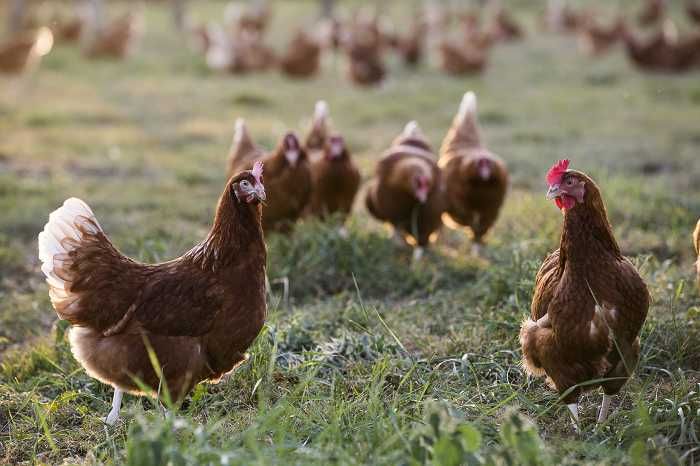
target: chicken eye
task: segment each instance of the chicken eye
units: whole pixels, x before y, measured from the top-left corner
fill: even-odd
[[[242,188],[249,189],[251,187],[250,182],[246,180],[242,180],[241,183],[240,182]]]
[[[568,178],[565,183],[566,185],[571,186],[574,184],[574,180],[572,178]]]

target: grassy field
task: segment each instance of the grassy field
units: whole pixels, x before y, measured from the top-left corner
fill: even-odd
[[[684,76],[644,75],[630,67],[620,49],[595,62],[578,54],[574,39],[535,33],[533,11],[520,10],[531,32],[525,42],[497,47],[485,75],[450,79],[428,65],[411,72],[392,60],[389,80],[378,89],[356,89],[345,82],[342,61],[328,58],[320,78],[296,83],[273,73],[241,77],[214,75],[174,34],[162,5],[145,8],[147,32],[134,56],[124,63],[88,62],[72,47],[56,47],[35,75],[21,82],[0,77],[0,458],[0,463],[257,464],[698,464],[700,457],[700,302],[694,275],[691,231],[700,214],[700,80],[697,73]],[[269,148],[287,128],[305,132],[315,99],[327,99],[335,125],[346,138],[366,179],[381,152],[409,119],[416,119],[437,148],[466,89],[478,93],[482,132],[490,147],[508,162],[513,181],[506,204],[481,259],[471,256],[469,237],[449,230],[421,263],[411,264],[411,253],[394,245],[384,227],[371,219],[359,203],[346,239],[338,236],[336,226],[304,221],[291,237],[270,235],[268,272],[272,283],[267,325],[251,349],[252,358],[225,383],[199,386],[180,408],[165,416],[155,400],[126,396],[121,421],[112,429],[103,424],[113,391],[88,377],[70,354],[63,322],[57,322],[38,264],[36,238],[52,210],[70,195],[87,200],[112,240],[127,255],[153,263],[178,256],[206,234],[225,176],[224,163],[236,116],[246,117],[255,139]],[[614,403],[615,411],[604,425],[594,426],[599,392],[581,398],[582,432],[575,434],[565,407],[541,380],[527,380],[520,365],[519,324],[528,312],[535,273],[545,254],[557,246],[562,216],[544,197],[544,173],[555,159],[570,156],[573,167],[591,174],[601,187],[619,243],[638,266],[652,293],[653,304],[642,332],[642,357],[635,375]],[[278,2],[272,39],[279,45],[288,28],[315,10],[315,2]],[[211,3],[194,11],[199,19],[219,17],[223,3]],[[393,1],[396,17],[407,14]],[[282,293],[285,278],[289,284],[288,297]]]

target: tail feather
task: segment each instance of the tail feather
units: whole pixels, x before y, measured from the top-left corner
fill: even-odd
[[[402,133],[403,136],[408,139],[418,139],[423,140],[425,137],[418,123],[414,120],[406,124]]]
[[[463,122],[467,119],[476,119],[477,101],[475,93],[471,91],[467,91],[464,95],[460,104],[458,114],[458,121]]]
[[[70,278],[66,270],[70,252],[77,248],[84,234],[94,234],[102,231],[100,226],[92,211],[86,203],[76,198],[69,198],[64,204],[49,215],[49,220],[42,231],[38,236],[38,245],[39,257],[42,263],[41,269],[50,287],[49,294],[53,305],[59,313],[74,302],[77,298],[73,297],[70,291]]]
[[[457,113],[454,118],[450,129],[443,142],[441,153],[457,151],[464,148],[473,148],[481,145],[480,137],[477,118],[477,99],[474,92],[469,91],[464,94]]]
[[[328,118],[329,112],[328,104],[323,100],[321,100],[315,103],[314,115],[313,118],[314,124],[325,124]]]

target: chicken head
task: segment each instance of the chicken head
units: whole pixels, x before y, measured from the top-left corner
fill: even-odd
[[[263,166],[262,162],[256,162],[252,170],[243,172],[232,179],[232,188],[238,202],[245,202],[249,204],[257,204],[266,200],[266,193],[264,188],[262,175],[263,171]]]
[[[546,196],[549,201],[553,199],[560,210],[571,209],[578,203],[582,203],[585,195],[585,181],[576,173],[568,172],[569,160],[565,159],[557,162],[551,167],[547,175],[548,190]]]

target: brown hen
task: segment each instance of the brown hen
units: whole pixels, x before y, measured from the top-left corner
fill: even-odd
[[[440,43],[439,47],[440,57],[440,66],[445,72],[451,75],[473,74],[482,72],[487,64],[488,54],[488,45],[484,48],[478,48],[474,45],[469,43],[459,43],[455,41],[447,39],[443,39]],[[489,40],[483,43],[490,45],[492,41]]]
[[[623,256],[613,234],[599,188],[593,180],[583,173],[568,169],[569,162],[565,160],[554,165],[547,175],[548,199],[554,199],[564,216],[559,249],[547,257],[537,274],[530,318],[523,322],[520,333],[524,367],[533,376],[546,376],[549,384],[561,394],[578,423],[577,402],[582,391],[602,386],[604,394],[598,421],[603,422],[606,418],[612,395],[618,393],[632,373],[639,358],[640,345],[638,336],[647,314],[650,298],[646,285],[631,262]]]
[[[131,13],[127,13],[103,27],[98,27],[94,23],[86,34],[83,52],[89,58],[123,59],[130,51],[139,32],[140,26],[140,21],[138,17]]]
[[[123,391],[140,394],[143,386],[156,393],[164,382],[175,399],[183,398],[194,385],[202,381],[216,382],[248,358],[245,353],[263,326],[266,311],[265,290],[266,249],[261,226],[261,201],[265,200],[265,190],[262,184],[262,164],[250,171],[242,172],[229,180],[219,200],[212,228],[203,241],[179,258],[156,265],[139,263],[121,254],[107,237],[90,208],[81,200],[72,197],[51,214],[43,232],[39,236],[39,255],[49,288],[51,301],[59,317],[70,322],[70,343],[73,354],[91,376],[115,388],[113,408],[106,420],[109,425],[117,421]],[[155,370],[150,359],[148,348],[153,350],[161,369]]]
[[[0,73],[13,74],[18,74],[35,68],[40,62],[41,58],[50,52],[53,46],[53,33],[47,28],[43,27],[36,31],[19,33],[17,36],[0,44]]]
[[[301,78],[310,77],[316,74],[319,68],[321,52],[321,47],[317,40],[308,33],[300,29],[294,36],[288,45],[286,53],[279,59],[279,65],[282,71],[287,75],[291,77]]]
[[[234,141],[232,153],[229,157],[229,170],[240,170],[252,167],[254,162],[261,161],[265,163],[265,183],[268,197],[262,219],[263,228],[265,232],[276,231],[289,231],[295,222],[300,218],[310,199],[312,189],[311,172],[306,151],[302,148],[296,135],[290,132],[283,137],[276,149],[269,153],[262,151],[252,144],[246,130],[244,136],[234,135]],[[245,129],[244,123],[241,128]]]
[[[315,106],[311,127],[305,139],[305,146],[310,162],[312,181],[312,192],[308,210],[310,214],[326,219],[329,215],[341,214],[344,220],[352,209],[354,199],[360,185],[360,173],[351,157],[344,140],[340,135],[330,133],[329,125],[328,106],[325,101],[318,101]]]
[[[437,165],[435,155],[416,122],[409,122],[377,164],[375,177],[371,182],[366,193],[365,203],[370,213],[379,220],[387,222],[393,226],[396,237],[416,245],[414,252],[414,259],[420,259],[433,234],[438,232],[442,224],[441,217],[443,210],[444,195],[440,170]]]
[[[617,18],[613,23],[607,26],[601,24],[592,19],[586,22],[579,28],[578,35],[578,40],[579,48],[586,54],[590,56],[598,56],[605,53],[623,37],[624,24],[622,18]]]
[[[484,236],[496,221],[506,195],[509,177],[505,163],[485,147],[481,140],[477,120],[476,97],[473,92],[467,92],[463,98],[458,112],[441,146],[439,164],[443,172],[446,196],[446,214],[452,222],[471,229],[475,243],[480,245]]]

